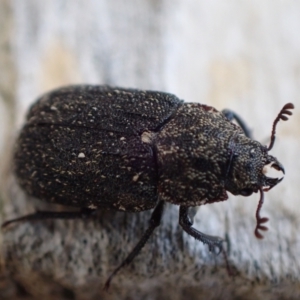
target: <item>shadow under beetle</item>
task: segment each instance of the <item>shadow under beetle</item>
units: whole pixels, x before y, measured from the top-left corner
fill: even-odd
[[[45,201],[64,205],[80,207],[80,212],[49,212],[41,211],[5,222],[2,226],[21,221],[60,218],[69,219],[90,216],[96,209],[111,209],[130,212],[138,212],[154,208],[148,228],[130,254],[114,271],[105,283],[107,289],[112,279],[121,268],[130,263],[143,247],[161,220],[165,201],[181,206],[179,212],[179,225],[190,235],[207,245],[212,252],[216,247],[222,252],[222,238],[204,234],[192,227],[193,222],[189,212],[189,208],[228,199],[227,191],[235,195],[248,196],[259,191],[261,196],[256,214],[257,222],[255,234],[258,238],[263,238],[259,231],[268,229],[263,225],[269,219],[258,216],[263,202],[263,194],[283,179],[266,177],[267,167],[284,172],[284,168],[275,157],[268,154],[274,144],[276,126],[279,120],[287,120],[294,106],[290,102],[284,106],[273,123],[270,146],[266,147],[251,139],[249,130],[237,115],[227,110],[220,112],[212,107],[197,103],[186,103],[169,93],[119,88],[104,86],[79,85],[58,89],[42,96],[31,108],[28,114],[26,123],[20,133],[14,155],[14,170],[20,185],[29,194]],[[239,126],[230,121],[235,120]]]

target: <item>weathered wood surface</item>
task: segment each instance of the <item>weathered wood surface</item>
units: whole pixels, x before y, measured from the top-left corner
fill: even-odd
[[[227,237],[231,262],[239,272],[234,279],[227,276],[222,258],[211,255],[206,247],[185,234],[178,225],[178,207],[167,206],[163,223],[134,262],[115,278],[109,294],[103,294],[101,288],[106,277],[133,247],[147,225],[150,212],[138,214],[100,213],[96,220],[52,221],[20,224],[0,232],[1,261],[0,299],[7,299],[76,299],[221,299],[266,299],[283,298],[296,299],[300,297],[299,222],[299,149],[300,39],[300,3],[296,1],[262,1],[244,2],[165,0],[96,1],[28,0],[2,0],[0,4],[0,94],[1,134],[0,138],[1,160],[1,221],[49,206],[27,196],[18,188],[11,173],[10,162],[11,146],[17,129],[21,126],[26,109],[43,92],[62,85],[77,83],[105,84],[168,91],[189,102],[197,101],[214,106],[218,109],[230,108],[238,112],[249,123],[255,137],[267,144],[274,118],[285,102],[294,102],[296,109],[290,121],[279,125],[276,143],[272,153],[285,165],[286,177],[283,182],[267,194],[262,214],[270,218],[269,230],[261,242],[253,236],[255,210],[258,200],[258,194],[248,198],[232,197],[226,202],[201,207],[195,219],[195,227],[207,233]]]

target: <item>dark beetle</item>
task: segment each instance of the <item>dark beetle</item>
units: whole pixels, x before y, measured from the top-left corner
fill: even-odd
[[[233,194],[247,196],[260,191],[261,198],[257,214],[256,236],[262,237],[258,230],[267,228],[261,225],[268,219],[259,217],[259,210],[263,200],[263,192],[275,186],[282,179],[266,177],[265,172],[267,165],[284,173],[283,167],[276,158],[267,154],[274,144],[276,123],[281,119],[285,121],[294,105],[290,104],[285,105],[274,122],[270,145],[268,148],[251,139],[248,130],[238,116],[228,111],[220,112],[209,106],[197,103],[185,103],[173,95],[168,93],[98,86],[81,85],[63,88],[50,92],[39,99],[30,109],[26,123],[19,136],[14,156],[15,171],[19,183],[27,193],[48,202],[80,207],[80,212],[39,212],[6,222],[2,226],[18,221],[51,218],[74,218],[89,215],[97,209],[111,209],[130,212],[137,212],[154,208],[149,227],[137,245],[121,265],[115,270],[106,283],[107,288],[112,278],[124,265],[129,264],[142,248],[160,222],[163,210],[164,202],[180,205],[179,223],[188,234],[208,245],[211,251],[216,247],[222,250],[222,239],[204,234],[194,229],[188,211],[190,207],[227,200],[227,191]],[[236,120],[240,126],[231,122],[232,118]]]

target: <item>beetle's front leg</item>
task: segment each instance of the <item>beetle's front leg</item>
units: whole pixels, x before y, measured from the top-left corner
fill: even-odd
[[[213,250],[217,247],[219,249],[219,253],[223,251],[222,243],[223,241],[224,240],[219,237],[207,235],[199,231],[192,227],[193,223],[188,213],[189,207],[185,206],[180,206],[179,215],[179,223],[180,225],[183,229],[185,231],[196,239],[208,245],[210,251],[215,251]]]

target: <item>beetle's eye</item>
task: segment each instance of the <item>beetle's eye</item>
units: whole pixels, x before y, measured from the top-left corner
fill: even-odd
[[[249,188],[246,188],[242,190],[241,189],[240,194],[243,196],[250,196],[253,192],[253,190]]]
[[[250,151],[250,156],[251,158],[255,157],[256,149],[254,148],[253,147]]]

